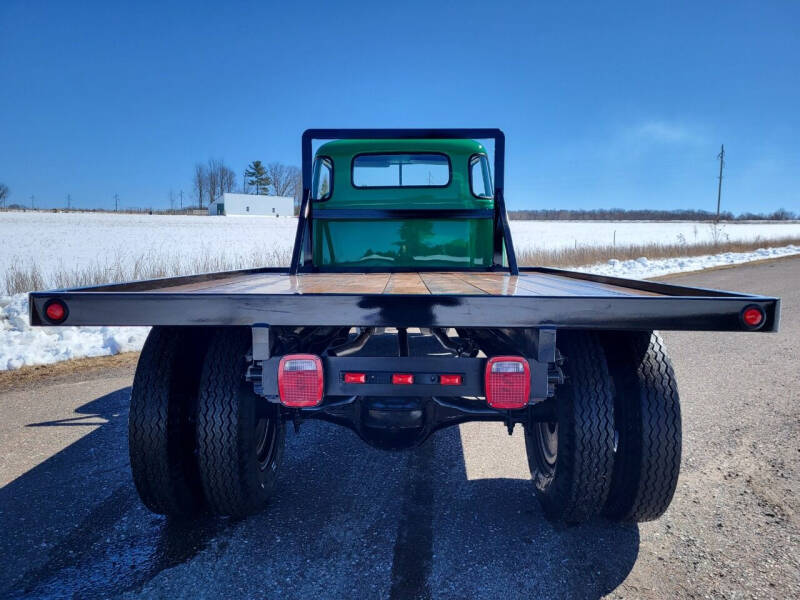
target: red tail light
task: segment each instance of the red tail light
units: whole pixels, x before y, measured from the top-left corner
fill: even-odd
[[[516,409],[525,407],[528,403],[530,394],[530,370],[527,360],[521,357],[509,356],[492,357],[487,362],[485,374],[485,390],[487,403],[494,408],[501,409]]]
[[[318,356],[307,354],[284,355],[279,364],[278,375],[278,384],[279,394],[282,404],[289,407],[311,407],[316,406],[321,402],[323,395],[323,372],[321,360]]]
[[[409,385],[414,383],[414,378],[413,374],[405,374],[395,373],[392,377],[392,383],[398,385],[396,384],[403,385]]]
[[[55,300],[55,299],[47,302],[44,309],[45,315],[50,322],[55,323],[61,323],[67,318],[68,312],[65,304],[60,300]]]
[[[462,385],[462,375],[445,374],[440,376],[440,381],[438,382],[442,385]]]

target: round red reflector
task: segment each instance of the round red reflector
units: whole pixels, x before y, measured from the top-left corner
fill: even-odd
[[[763,320],[763,314],[761,310],[754,307],[752,307],[745,310],[742,315],[743,320],[748,326],[755,327],[761,324]]]
[[[66,308],[61,302],[57,301],[53,301],[46,307],[45,312],[48,319],[53,322],[58,322],[63,321],[66,317]]]

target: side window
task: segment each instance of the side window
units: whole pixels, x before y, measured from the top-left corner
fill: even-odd
[[[315,162],[313,171],[312,186],[312,200],[319,201],[327,200],[330,196],[332,191],[332,186],[333,168],[332,161],[326,157],[318,157]]]
[[[471,193],[478,198],[493,198],[493,189],[488,159],[485,155],[473,155],[469,162],[470,180]]]

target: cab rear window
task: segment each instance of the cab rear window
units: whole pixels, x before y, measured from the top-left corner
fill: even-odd
[[[393,153],[389,154],[363,154],[355,156],[352,163],[352,182],[354,187],[361,188],[438,187],[444,187],[449,185],[451,176],[451,165],[447,155],[438,153]]]

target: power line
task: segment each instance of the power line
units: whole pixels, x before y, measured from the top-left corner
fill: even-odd
[[[725,144],[721,145],[721,150],[717,157],[720,161],[719,170],[718,197],[717,201],[716,220],[719,221],[720,216],[721,196],[722,182],[723,176],[724,156],[725,154],[724,145]]]

